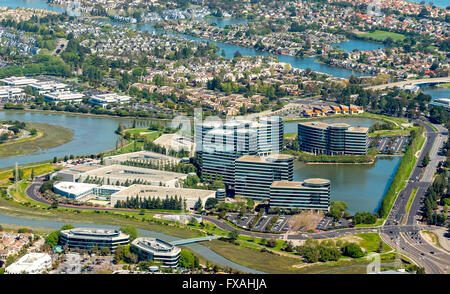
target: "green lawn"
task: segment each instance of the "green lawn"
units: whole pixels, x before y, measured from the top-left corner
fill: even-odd
[[[366,37],[375,40],[379,41],[383,41],[390,37],[392,40],[397,41],[402,40],[406,37],[404,35],[396,33],[384,31],[376,30],[376,31],[369,33],[362,33],[357,36]]]
[[[406,214],[408,214],[411,206],[413,202],[418,189],[419,188],[414,188],[408,200],[406,208]]]
[[[374,224],[359,224],[355,225],[355,228],[361,228],[370,227],[374,227],[381,226],[384,220],[382,219],[377,219],[376,223]]]

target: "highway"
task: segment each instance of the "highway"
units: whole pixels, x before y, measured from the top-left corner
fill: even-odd
[[[379,90],[383,90],[387,88],[402,87],[408,85],[430,84],[446,83],[450,83],[450,77],[439,77],[437,78],[418,79],[416,80],[409,80],[398,82],[373,86],[367,87],[365,89]]]

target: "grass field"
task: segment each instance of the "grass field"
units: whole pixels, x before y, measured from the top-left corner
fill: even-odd
[[[44,164],[30,165],[23,167],[18,167],[24,171],[24,178],[29,178],[31,175],[32,170],[34,169],[35,176],[48,173],[53,171],[56,169],[61,168],[57,165],[52,163],[42,163]],[[8,184],[13,177],[14,170],[13,168],[9,168],[4,170],[0,171],[0,184]]]
[[[131,137],[126,144],[123,145],[122,148],[105,153],[105,156],[109,156],[121,154],[128,153],[136,151],[140,151],[144,145],[144,141],[147,140],[153,141],[159,137],[162,133],[163,132],[157,131],[153,131],[143,128],[136,128],[134,129],[128,129],[124,131],[130,133]],[[138,134],[142,132],[147,133],[148,131],[148,134],[144,134],[143,136],[145,140],[137,140],[136,144],[134,144],[134,134]]]
[[[34,138],[33,139],[27,138],[29,140],[20,140],[20,141],[8,144],[0,145],[0,158],[34,153],[40,150],[45,150],[70,142],[73,138],[73,131],[69,129],[60,126],[42,123],[27,123],[31,128],[35,128],[41,131],[44,134],[40,137]]]
[[[419,188],[414,188],[408,200],[406,208],[406,214],[408,214],[411,206],[413,202],[418,189]]]
[[[440,248],[442,248],[440,244],[438,236],[434,233],[426,230],[424,230],[420,232],[428,238],[429,238],[433,244]]]
[[[280,274],[316,274],[320,273],[324,274],[328,273],[339,274],[361,274],[366,273],[369,262],[363,259],[342,259],[336,262],[331,262],[311,264],[306,264],[297,258],[286,256],[282,256],[265,252],[261,252],[256,248],[254,249],[241,246],[237,247],[230,243],[219,240],[215,240],[208,242],[204,242],[201,244],[232,261],[248,267],[256,269],[267,273]],[[377,249],[379,244],[379,239],[373,236],[378,234],[370,234],[367,236],[359,237],[363,239],[362,244],[368,247]],[[390,250],[390,247],[385,247],[384,251]],[[382,265],[387,267],[387,264]]]
[[[392,40],[397,41],[402,40],[406,37],[404,35],[396,33],[384,31],[376,30],[376,31],[369,33],[362,33],[357,35],[361,37],[365,37],[378,41],[383,41],[390,37]]]

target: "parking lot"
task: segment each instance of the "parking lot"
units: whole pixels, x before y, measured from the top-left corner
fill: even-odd
[[[111,272],[122,269],[122,266],[115,264],[114,257],[110,256],[84,255],[77,253],[69,253],[62,257],[64,258],[59,259],[59,266],[50,273],[63,274],[77,274],[98,273],[102,273]]]
[[[374,144],[374,145],[378,150],[379,153],[390,154],[397,154],[405,152],[405,149],[407,145],[409,140],[409,136],[380,136],[378,140],[379,141],[373,142],[376,138],[371,138],[371,140]]]
[[[350,227],[353,225],[349,221],[343,218],[336,222],[335,222],[333,217],[324,216],[322,219],[319,223],[317,227],[318,230],[322,230],[327,231],[325,230],[340,228]]]
[[[289,216],[279,216],[279,219],[275,223],[270,230],[267,230],[268,226],[273,218],[277,215],[270,215],[264,214],[261,218],[251,230],[264,232],[265,231],[278,233],[282,233],[288,231],[289,227],[288,223]],[[253,219],[258,216],[255,214],[245,214],[241,219],[237,213],[230,213],[227,217],[228,220],[239,227],[246,229],[249,229],[249,225]]]

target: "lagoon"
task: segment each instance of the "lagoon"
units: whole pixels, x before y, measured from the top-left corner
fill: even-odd
[[[317,177],[331,180],[331,201],[343,201],[347,203],[349,212],[353,213],[365,211],[376,213],[380,205],[384,195],[387,191],[391,183],[402,157],[385,157],[383,158],[377,158],[376,162],[372,165],[338,164],[307,164],[297,161],[294,163],[294,181],[301,181],[310,178],[315,178]]]

